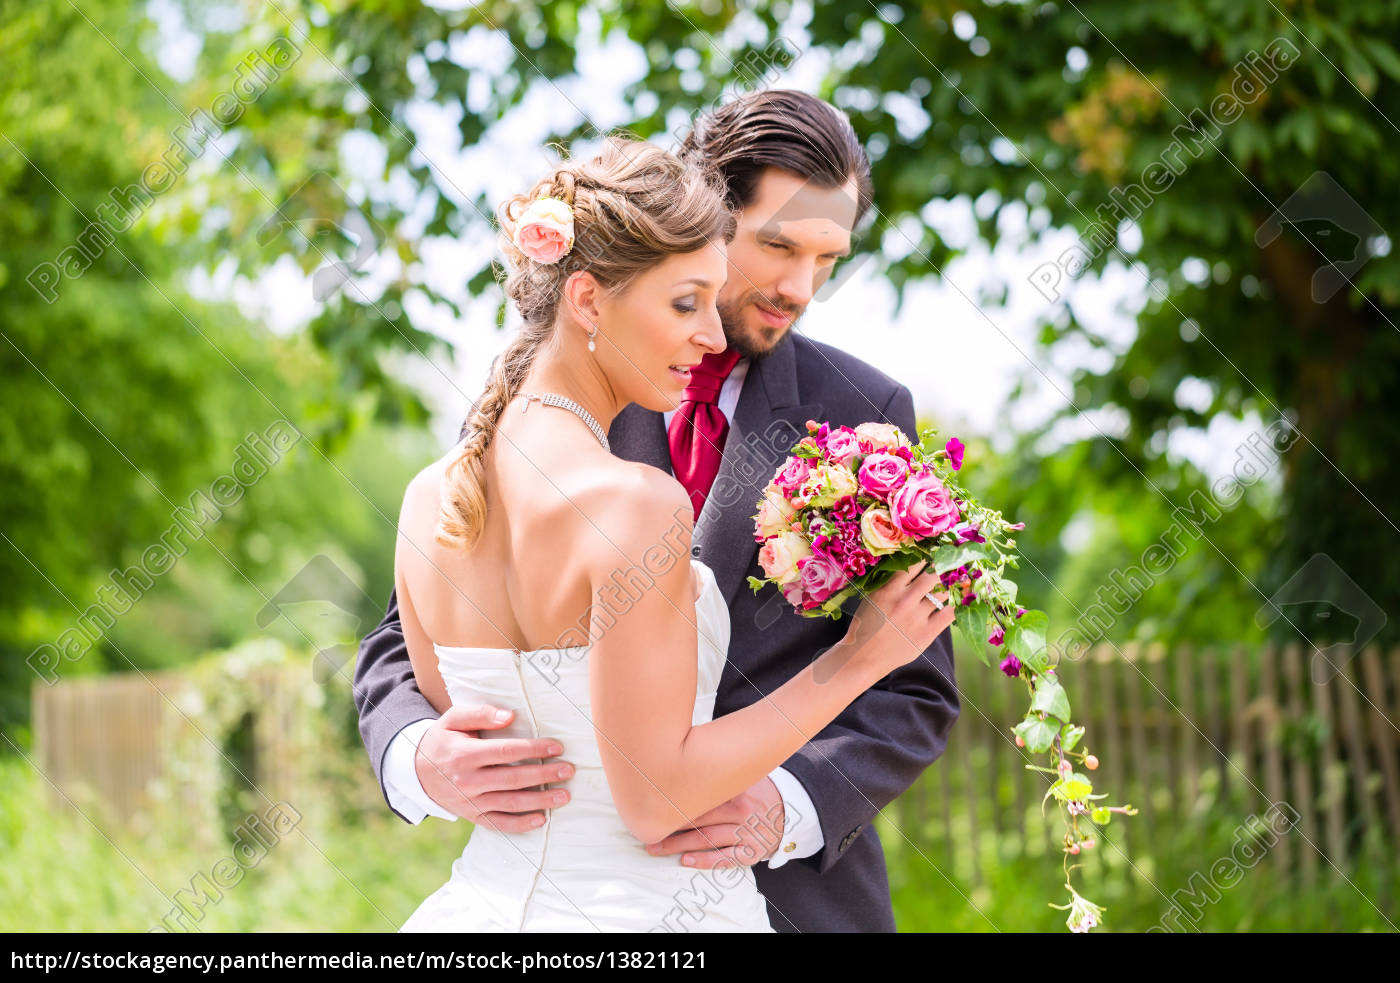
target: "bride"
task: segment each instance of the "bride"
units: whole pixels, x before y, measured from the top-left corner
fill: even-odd
[[[568,164],[498,208],[502,246],[512,266],[504,288],[525,322],[500,359],[460,443],[410,482],[400,516],[395,566],[401,618],[417,685],[440,714],[454,703],[516,707],[506,738],[558,737],[570,762],[541,768],[556,805],[524,833],[476,827],[445,884],[422,902],[402,931],[646,931],[670,927],[686,898],[702,898],[701,931],[771,931],[766,906],[749,867],[701,873],[644,849],[750,787],[787,759],[867,688],[923,651],[952,621],[953,605],[937,610],[924,596],[941,585],[937,576],[915,568],[866,598],[844,639],[764,700],[711,720],[730,633],[727,608],[709,567],[689,555],[693,510],[686,491],[669,473],[611,455],[605,434],[614,416],[632,401],[661,413],[679,406],[693,365],[726,345],[716,305],[735,224],[714,179],[649,144],[612,137],[598,158]],[[521,741],[507,741],[502,761],[515,761]],[[618,580],[645,587],[624,594]]]

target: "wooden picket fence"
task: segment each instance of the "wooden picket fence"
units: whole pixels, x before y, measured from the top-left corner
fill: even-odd
[[[36,764],[47,782],[50,803],[56,808],[74,809],[102,827],[126,826],[199,840],[218,834],[217,801],[220,783],[249,788],[254,801],[264,803],[293,800],[304,805],[317,796],[314,765],[336,749],[316,747],[308,738],[310,709],[306,700],[308,669],[302,665],[262,665],[243,673],[236,752],[229,746],[230,728],[211,719],[205,711],[206,700],[188,673],[177,671],[115,674],[36,684],[31,692]],[[379,796],[372,776],[364,775],[365,801]]]
[[[1060,665],[1058,673],[1071,697],[1075,722],[1086,726],[1085,746],[1103,761],[1091,778],[1114,799],[1138,806],[1140,814],[1109,826],[1119,856],[1132,857],[1166,848],[1173,832],[1208,814],[1246,818],[1281,802],[1299,814],[1294,826],[1272,849],[1270,862],[1297,871],[1305,888],[1322,876],[1345,876],[1361,862],[1393,862],[1400,837],[1400,652],[1329,650],[1330,663],[1296,645],[1275,649],[1205,649],[1099,645],[1077,662]],[[1052,776],[1024,768],[1032,756],[1015,746],[1010,729],[1026,711],[1025,686],[963,658],[957,667],[962,709],[944,756],[885,813],[896,835],[970,883],[982,883],[986,868],[1006,852],[1059,850],[1063,824],[1049,809],[1043,818],[1040,805]]]
[[[1104,762],[1094,781],[1142,813],[1112,826],[1112,836],[1128,857],[1153,849],[1171,829],[1205,814],[1245,817],[1285,802],[1300,815],[1295,833],[1279,841],[1273,861],[1297,869],[1304,883],[1350,869],[1365,859],[1393,862],[1400,835],[1400,653],[1374,649],[1332,656],[1338,670],[1323,682],[1314,682],[1310,655],[1297,646],[1274,649],[1166,649],[1102,645],[1059,669],[1090,749]],[[961,656],[957,676],[963,708],[944,756],[885,813],[900,837],[975,884],[1008,848],[1034,853],[1057,849],[1057,824],[1040,815],[1049,776],[1024,769],[1029,757],[1014,745],[1009,729],[1025,711],[1024,686]],[[193,830],[205,823],[207,790],[171,775],[170,748],[200,722],[198,711],[177,709],[181,672],[103,676],[34,687],[35,755],[60,807],[97,799],[117,821],[150,813],[153,789],[164,788]],[[296,794],[298,803],[315,798],[314,775],[306,760],[340,754],[368,809],[383,807],[360,749],[308,746],[299,718],[316,712],[300,702],[306,667],[259,668],[249,680],[253,757],[250,778],[271,801]],[[217,766],[218,750],[210,747],[205,767]]]
[[[60,681],[54,684],[35,683],[32,692],[32,719],[35,738],[35,763],[46,780],[51,804],[81,809],[98,802],[112,815],[131,816],[149,807],[151,788],[164,772],[166,700],[162,693],[174,688],[178,680],[170,673],[108,675]]]

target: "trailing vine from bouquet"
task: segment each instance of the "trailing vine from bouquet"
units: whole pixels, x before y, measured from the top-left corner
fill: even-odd
[[[986,548],[975,553],[960,546],[941,546],[925,553],[945,579],[964,590],[956,623],[973,650],[989,665],[983,640],[1005,653],[998,667],[1003,674],[1026,684],[1029,707],[1024,718],[1012,730],[1016,745],[1036,755],[1049,755],[1051,766],[1028,764],[1026,768],[1051,775],[1052,782],[1041,804],[1053,799],[1063,808],[1066,827],[1062,842],[1066,888],[1070,894],[1070,904],[1051,906],[1071,912],[1066,922],[1071,931],[1086,932],[1100,923],[1104,909],[1081,896],[1072,884],[1072,872],[1079,866],[1070,859],[1098,846],[1098,829],[1107,826],[1115,815],[1136,815],[1132,805],[1105,805],[1108,794],[1096,793],[1089,773],[1099,769],[1100,760],[1083,745],[1086,729],[1073,723],[1071,705],[1046,646],[1048,617],[1040,610],[1029,610],[1016,604],[1017,585],[1005,577],[1006,569],[1020,569],[1015,539],[1008,534],[1025,529],[1024,523],[1008,523],[1000,512],[978,503],[953,473],[961,470],[964,447],[955,437],[936,450],[936,429],[922,433],[921,448],[955,498],[967,527],[957,535],[964,543]],[[955,561],[960,565],[948,573],[942,569]]]

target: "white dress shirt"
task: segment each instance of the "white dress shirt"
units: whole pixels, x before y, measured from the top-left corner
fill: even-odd
[[[415,762],[417,746],[433,720],[424,718],[406,726],[395,736],[385,755],[383,777],[385,789],[390,805],[412,823],[417,824],[429,815],[448,820],[457,819],[427,795],[417,777]],[[824,839],[814,805],[803,785],[786,769],[779,767],[769,774],[784,803],[784,826],[777,850],[767,862],[769,867],[775,869],[789,860],[811,856],[823,848]],[[716,402],[718,408],[731,423],[749,367],[749,359],[740,359],[724,382]],[[664,427],[668,430],[675,411],[663,414]]]

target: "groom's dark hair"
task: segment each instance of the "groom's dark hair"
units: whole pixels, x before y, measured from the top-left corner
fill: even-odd
[[[823,188],[840,188],[854,176],[857,188],[857,225],[874,200],[869,160],[846,115],[825,101],[795,89],[766,89],[748,92],[697,119],[682,144],[679,155],[717,171],[725,183],[727,202],[732,210],[740,210],[752,202],[759,177],[766,168],[775,167],[789,171]]]

